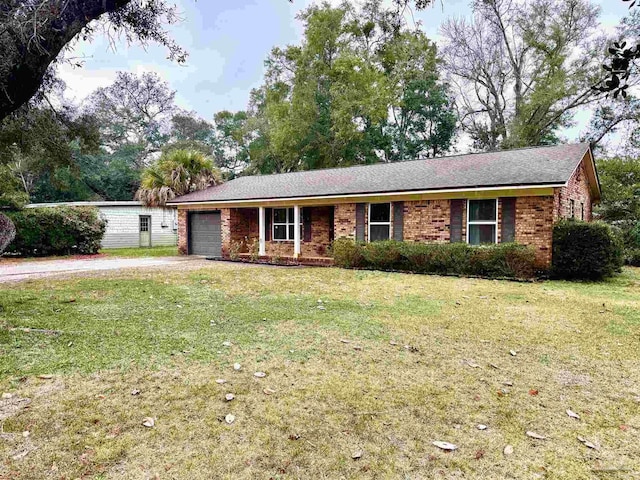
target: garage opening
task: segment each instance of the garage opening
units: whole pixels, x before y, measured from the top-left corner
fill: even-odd
[[[222,252],[221,247],[222,242],[221,227],[221,216],[220,212],[191,212],[189,216],[189,254],[211,257],[221,257]]]

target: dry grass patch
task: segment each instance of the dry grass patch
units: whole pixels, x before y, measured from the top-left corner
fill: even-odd
[[[157,271],[99,274],[79,279],[13,285],[0,291],[0,348],[5,359],[0,389],[31,400],[30,406],[3,420],[0,444],[0,478],[81,478],[128,479],[151,478],[602,478],[634,478],[639,475],[640,381],[638,270],[626,270],[625,275],[609,283],[580,285],[557,282],[533,284],[324,269],[235,268],[226,264],[204,263],[180,277],[158,278]],[[31,325],[81,333],[40,336],[5,328]],[[455,443],[459,450],[447,454],[432,445],[435,439]],[[548,437],[544,441],[526,437],[527,429]],[[577,440],[580,435],[600,448],[592,450]],[[148,415],[156,420],[153,429],[141,425]],[[223,418],[231,412],[237,419],[229,426]],[[53,380],[36,378],[42,373],[55,373]],[[580,421],[567,416],[566,409],[579,413]],[[507,444],[514,446],[513,455],[502,454]],[[224,400],[226,392],[236,395],[230,403]],[[255,371],[267,372],[266,378],[255,378]],[[13,459],[17,452],[28,450],[24,457]]]

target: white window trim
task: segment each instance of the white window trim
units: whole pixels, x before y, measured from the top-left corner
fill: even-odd
[[[289,210],[295,207],[274,207],[272,210],[271,227],[272,225],[271,240],[277,242],[294,242],[294,238],[289,238],[289,226],[291,225],[295,227],[295,214],[296,213],[292,212],[292,219],[289,218]],[[275,228],[276,224],[275,219],[275,210],[286,210],[286,215],[287,223],[277,223],[277,225],[286,225],[286,239],[275,239]],[[303,221],[300,221],[300,227],[302,230]],[[303,236],[301,231],[301,244]]]
[[[392,211],[392,202],[376,202],[375,204],[383,204],[388,203],[389,207],[389,222],[371,222],[371,207],[373,204],[371,203],[368,204],[368,213],[367,220],[368,228],[367,243],[371,243],[371,225],[385,225],[389,226],[389,239],[391,239],[391,229],[392,217],[391,219]]]
[[[469,225],[495,225],[494,245],[498,243],[498,219],[499,215],[498,206],[499,208],[498,201],[496,197],[495,202],[496,205],[495,210],[496,214],[495,221],[470,221],[470,202],[478,200],[492,200],[490,199],[467,199],[466,212],[466,243],[469,244]]]

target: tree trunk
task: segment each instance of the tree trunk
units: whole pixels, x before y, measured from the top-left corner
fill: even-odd
[[[34,7],[27,17],[19,20],[15,17],[15,9],[20,7],[20,2],[11,9],[3,11],[6,21],[0,28],[0,44],[2,51],[0,74],[0,121],[30,100],[40,87],[47,69],[58,56],[62,49],[92,21],[104,14],[119,9],[133,0],[41,0],[38,6]]]

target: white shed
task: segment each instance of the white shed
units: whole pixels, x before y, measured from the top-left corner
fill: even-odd
[[[146,207],[138,201],[96,201],[94,202],[71,202],[30,204],[26,208],[36,208],[62,206],[89,206],[98,208],[102,216],[107,222],[106,230],[101,245],[104,248],[144,247],[157,246],[168,246],[177,245],[177,232],[178,226],[176,208],[166,207]]]

